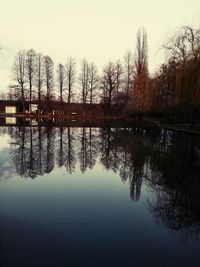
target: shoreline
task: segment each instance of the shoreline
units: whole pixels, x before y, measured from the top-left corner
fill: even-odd
[[[130,118],[122,116],[98,116],[92,115],[87,116],[79,115],[73,116],[63,115],[41,114],[12,114],[0,113],[0,118],[17,118],[22,119],[35,120],[42,121],[46,119],[49,121],[53,120],[52,126],[58,127],[60,122],[62,122],[62,126],[81,126],[97,127],[101,127],[105,124],[108,124],[112,126],[119,127],[123,127],[128,126],[130,127],[134,125],[146,125],[154,127],[157,127],[182,133],[196,135],[200,135],[200,124],[196,124],[192,126],[191,124],[185,122],[181,123],[172,122],[170,123],[161,119],[160,120],[153,118],[144,118],[140,120],[137,118]],[[2,126],[19,126],[16,124],[7,124]],[[38,126],[36,125],[25,125],[28,126]],[[42,123],[41,124],[42,126],[46,126]]]

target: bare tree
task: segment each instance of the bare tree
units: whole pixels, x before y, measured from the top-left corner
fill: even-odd
[[[75,60],[71,57],[69,58],[68,59],[66,65],[66,77],[67,91],[67,95],[68,111],[68,115],[69,117],[70,109],[70,105],[73,91],[76,77],[76,65]]]
[[[81,71],[79,77],[79,81],[81,88],[81,100],[83,104],[86,104],[89,92],[89,64],[87,60],[83,58],[81,66]]]
[[[47,101],[49,101],[52,96],[54,83],[54,65],[53,61],[49,56],[45,56],[44,59],[45,76],[46,87],[47,93]]]
[[[39,105],[40,107],[41,98],[42,94],[42,90],[45,80],[45,75],[44,62],[44,58],[42,54],[41,53],[37,53],[35,59],[35,71],[34,82],[37,92]]]
[[[182,62],[184,66],[186,62],[189,59],[193,58],[197,59],[197,58],[200,54],[200,29],[197,29],[191,26],[182,26],[181,28],[177,30],[174,34],[167,38],[167,39],[163,45],[163,48],[166,50],[168,58],[171,60],[172,59],[176,61],[177,62]]]
[[[124,57],[124,86],[126,106],[127,106],[130,95],[133,85],[134,70],[133,53],[132,55],[131,51],[127,51]]]
[[[185,37],[188,43],[189,48],[189,52],[190,58],[193,57],[194,57],[196,61],[198,57],[199,59],[200,53],[200,29],[189,26],[184,26],[183,28]]]
[[[94,99],[95,91],[96,90],[99,79],[98,76],[98,72],[97,68],[94,63],[91,63],[89,67],[89,82],[88,80],[89,86],[89,98],[90,104],[92,104]]]
[[[25,112],[25,102],[24,104],[25,98],[25,90],[26,78],[25,71],[26,55],[25,51],[19,51],[15,57],[13,65],[11,71],[11,79],[16,83],[14,86],[18,93],[18,98],[22,98],[23,112]]]
[[[2,100],[6,100],[6,93],[2,92],[1,94],[1,98]]]
[[[174,61],[179,61],[183,62],[184,65],[186,61],[188,56],[187,47],[187,42],[185,34],[180,33],[180,31],[176,31],[174,35],[169,37],[163,45],[167,52],[167,56],[171,59],[176,60]]]
[[[60,64],[59,63],[57,70],[57,81],[59,88],[59,92],[61,105],[63,102],[63,95],[65,88],[66,75],[66,71],[64,65]]]
[[[104,98],[106,98],[109,105],[111,105],[114,96],[114,98],[117,102],[118,101],[122,87],[123,75],[123,67],[120,61],[119,60],[114,63],[110,61],[104,68],[103,71],[103,75],[101,81],[101,85],[102,83],[101,89],[103,89]]]
[[[9,100],[17,100],[22,99],[21,96],[21,89],[19,85],[13,84],[15,85],[9,85],[8,89],[7,98]]]
[[[104,68],[103,71],[103,75],[101,79],[101,88],[103,91],[104,102],[106,101],[107,105],[108,103],[109,112],[111,115],[111,110],[112,98],[113,98],[116,87],[116,72],[115,65],[114,63],[110,61]]]
[[[118,94],[121,86],[122,84],[122,83],[123,67],[119,59],[115,64],[115,68],[116,82],[116,91],[115,93],[118,99]]]
[[[31,102],[32,100],[33,88],[34,74],[35,70],[34,68],[35,64],[35,60],[36,54],[34,50],[32,49],[31,49],[26,52],[26,75],[29,87],[29,101]]]

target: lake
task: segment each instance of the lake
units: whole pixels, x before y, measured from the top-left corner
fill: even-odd
[[[104,266],[108,267],[145,266],[200,266],[200,141],[199,137],[148,126],[118,127],[113,127],[106,125],[100,128],[92,127],[67,127],[63,126],[55,127],[51,124],[44,126],[35,125],[5,126],[0,127],[0,266],[76,266]]]

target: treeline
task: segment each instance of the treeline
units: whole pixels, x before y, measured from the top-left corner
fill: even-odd
[[[194,123],[200,114],[200,30],[193,27],[184,26],[167,39],[163,46],[166,52],[167,58],[167,62],[163,64],[154,76],[148,80],[148,83],[145,96],[143,99],[143,109],[140,111],[160,115],[164,114],[167,118],[172,120],[187,121]]]
[[[27,51],[19,51],[16,56],[11,71],[11,75],[12,83],[9,87],[8,95],[3,98],[10,100],[20,100],[24,103],[26,101],[47,101],[56,100],[62,103],[68,103],[77,102],[85,104],[88,103],[105,103],[109,105],[119,103],[124,106],[128,106],[128,104],[133,86],[133,70],[134,68],[133,55],[129,50],[125,55],[123,61],[118,60],[114,62],[109,61],[105,66],[102,73],[100,74],[95,64],[84,59],[81,62],[78,73],[75,59],[71,57],[68,58],[65,64],[59,64],[56,66],[50,56],[45,56],[31,49]]]
[[[148,114],[164,116],[172,120],[190,120],[193,124],[200,111],[200,29],[187,26],[183,26],[164,42],[163,48],[166,52],[167,58],[166,63],[161,65],[160,69],[153,75],[149,75],[148,64],[148,54],[147,35],[145,30],[139,30],[137,34],[135,52],[128,51],[122,60],[113,61],[108,62],[100,74],[94,63],[90,63],[85,59],[82,60],[79,72],[77,70],[77,65],[75,61],[72,57],[68,58],[66,62],[55,67],[53,60],[49,57],[36,52],[32,49],[27,51],[19,51],[16,56],[14,62],[11,72],[11,76],[13,83],[10,87],[7,97],[9,99],[21,99],[22,101],[43,100],[56,100],[70,104],[71,102],[90,103],[99,102],[107,104],[110,108],[112,114],[112,104],[118,104],[126,113],[133,114]]]

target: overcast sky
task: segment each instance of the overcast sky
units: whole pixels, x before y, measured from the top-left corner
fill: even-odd
[[[83,57],[96,63],[100,70],[104,64],[110,60],[122,59],[125,52],[129,49],[134,51],[136,35],[138,28],[144,27],[147,31],[148,35],[149,55],[149,61],[150,71],[153,72],[156,68],[164,59],[160,48],[167,35],[175,30],[182,25],[200,25],[200,0],[169,0],[165,1],[159,0],[0,0],[0,47],[3,47],[0,51],[0,92],[5,91],[9,82],[9,74],[15,54],[21,49],[28,49],[32,48],[39,52],[50,55],[56,63],[60,62],[64,64],[68,56],[76,57],[78,64]]]

